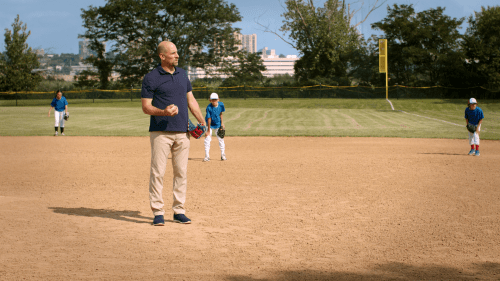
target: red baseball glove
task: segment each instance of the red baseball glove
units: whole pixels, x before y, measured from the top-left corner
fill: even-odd
[[[196,127],[193,123],[192,123],[190,119],[188,119],[188,130],[192,136],[196,139],[199,139],[206,131],[206,127],[198,123]]]

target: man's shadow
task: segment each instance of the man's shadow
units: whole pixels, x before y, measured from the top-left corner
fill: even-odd
[[[140,215],[140,211],[135,211],[125,210],[121,211],[117,210],[97,209],[87,208],[82,207],[78,208],[51,207],[50,207],[48,207],[56,213],[70,215],[78,216],[91,217],[98,217],[107,218],[124,221],[138,223],[153,224],[152,217],[147,217]],[[173,220],[165,220],[165,222],[173,222]]]

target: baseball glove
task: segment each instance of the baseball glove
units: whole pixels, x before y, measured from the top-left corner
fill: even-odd
[[[63,118],[65,118],[63,119],[67,121],[69,118],[69,113],[65,113]]]
[[[475,133],[476,131],[477,126],[470,123],[468,123],[467,126],[466,125],[468,131],[472,133]]]
[[[223,138],[224,138],[225,134],[225,129],[221,127],[220,127],[217,132],[218,137]]]
[[[206,127],[201,125],[199,122],[196,127],[188,118],[188,130],[192,136],[196,139],[199,139],[206,131]]]

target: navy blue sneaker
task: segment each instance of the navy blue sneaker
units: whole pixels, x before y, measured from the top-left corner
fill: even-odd
[[[174,222],[186,224],[190,224],[191,222],[192,221],[183,214],[174,214],[173,221],[174,219]]]
[[[154,226],[164,226],[165,222],[164,221],[164,216],[162,215],[157,215],[159,216],[155,216],[153,223]]]

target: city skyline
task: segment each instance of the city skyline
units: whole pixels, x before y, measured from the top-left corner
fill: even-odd
[[[1,0],[2,6],[0,13],[0,27],[5,33],[5,29],[11,30],[15,18],[19,13],[21,22],[27,24],[28,30],[32,32],[27,41],[29,46],[35,49],[44,49],[45,53],[58,54],[66,53],[79,54],[79,34],[83,34],[85,30],[82,25],[81,8],[87,9],[90,5],[95,6],[105,6],[105,0],[82,0],[77,2],[58,0],[45,1],[31,0]],[[274,34],[265,31],[261,25],[268,26],[271,31],[279,32],[283,19],[281,15],[284,11],[284,0],[256,0],[252,1],[238,0],[230,0],[226,2],[235,4],[242,17],[242,21],[232,25],[241,29],[240,33],[247,35],[256,34],[258,38],[257,45],[257,51],[264,48],[275,49],[277,54],[292,55],[300,55],[299,51],[294,48]],[[414,8],[417,12],[440,6],[446,8],[444,13],[452,18],[469,17],[475,11],[479,11],[482,6],[498,6],[498,0],[481,0],[477,1],[461,0],[418,0],[413,3]],[[371,29],[370,24],[381,20],[387,16],[387,5],[400,4],[412,4],[409,0],[388,0],[378,9],[371,14],[364,23],[359,26],[359,31],[367,38],[373,34],[380,35],[381,33]],[[366,0],[363,6],[353,18],[353,22],[358,22],[366,16],[368,9],[376,0]],[[346,4],[352,4],[351,9],[358,9],[361,2],[354,0],[346,0]],[[314,1],[316,7],[322,6],[325,0]],[[5,51],[4,37],[0,46],[0,52]],[[468,23],[465,21],[460,32],[464,33]]]
[[[250,53],[256,53],[258,49],[257,48],[257,35],[255,34],[244,34],[238,33],[234,33],[236,39],[240,41],[240,44],[236,44],[237,49],[240,50],[244,50]]]

